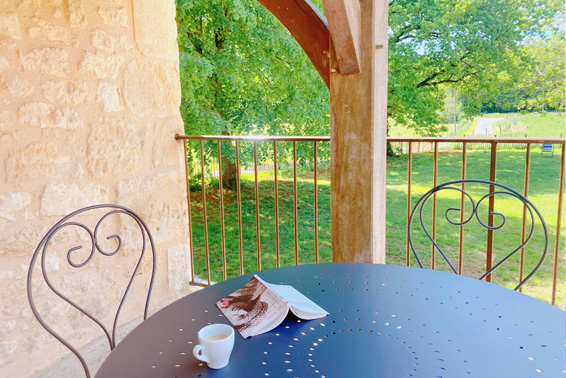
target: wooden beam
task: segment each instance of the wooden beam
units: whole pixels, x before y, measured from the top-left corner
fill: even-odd
[[[331,64],[332,70],[330,80],[331,121],[331,214],[332,262],[354,262],[385,263],[385,234],[386,136],[387,104],[387,34],[388,0],[361,0],[360,75],[345,75],[340,72],[334,72],[334,68],[338,66],[337,56],[331,52]]]
[[[351,74],[356,74],[361,72],[361,9],[359,0],[323,0],[324,9],[327,16],[328,22],[336,57],[339,72],[344,75]]]
[[[330,82],[329,51],[330,35],[326,19],[314,5],[308,0],[258,0],[262,5],[278,18],[294,37],[307,55],[324,82],[329,88]]]

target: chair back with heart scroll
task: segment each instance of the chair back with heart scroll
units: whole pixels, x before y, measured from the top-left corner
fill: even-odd
[[[476,220],[480,228],[488,230],[488,240],[490,233],[503,229],[506,224],[507,218],[502,212],[495,212],[492,207],[496,198],[504,197],[516,200],[523,209],[526,220],[522,237],[518,241],[515,247],[499,256],[495,260],[492,265],[488,252],[485,271],[477,278],[484,279],[489,276],[492,272],[519,252],[524,250],[525,246],[532,240],[537,223],[541,224],[544,241],[544,249],[537,245],[533,248],[534,252],[530,260],[534,266],[524,277],[519,277],[519,283],[514,287],[515,291],[522,287],[541,267],[547,254],[549,241],[548,230],[545,222],[540,212],[527,197],[509,187],[492,181],[468,179],[469,180],[458,180],[441,184],[431,189],[419,199],[413,208],[408,221],[408,238],[410,246],[419,266],[423,269],[423,262],[416,250],[413,222],[415,218],[419,219],[420,228],[432,244],[431,260],[435,262],[436,251],[438,252],[450,270],[457,274],[461,274],[461,269],[456,269],[453,262],[454,256],[450,256],[440,244],[438,240],[434,221],[432,229],[428,225],[425,216],[425,205],[432,199],[433,206],[436,210],[436,202],[435,197],[441,193],[456,192],[461,199],[460,207],[449,207],[445,212],[445,218],[448,224],[462,227]],[[488,193],[475,199],[468,188],[473,185],[485,188]],[[481,204],[485,205],[490,202],[490,208],[487,219],[482,219],[479,209]],[[465,216],[463,207],[468,209]],[[460,263],[463,258],[460,254]],[[435,209],[432,214],[436,214]]]
[[[48,325],[45,307],[37,306],[34,297],[34,289],[39,284],[38,280],[42,279],[49,289],[61,299],[88,318],[105,333],[111,351],[116,345],[116,328],[125,301],[133,286],[134,279],[145,268],[150,275],[148,284],[143,290],[147,289],[143,318],[147,318],[148,310],[155,273],[155,246],[147,225],[136,213],[125,207],[112,204],[104,204],[86,207],[69,214],[56,223],[41,240],[32,257],[28,273],[27,288],[29,302],[32,310],[39,323],[52,335],[74,353],[81,363],[87,377],[91,377],[86,361],[79,351],[74,347],[53,328],[60,328],[59,324]],[[71,282],[69,276],[80,275],[84,271],[93,272],[87,269],[79,270],[88,265],[93,266],[95,261],[108,264],[108,258],[122,255],[120,262],[114,262],[114,267],[121,267],[123,261],[132,261],[133,272],[125,277],[126,287],[119,295],[119,303],[113,317],[111,329],[107,328],[100,319],[95,316],[96,312],[88,312],[86,304],[71,299],[69,293],[74,288],[64,287],[64,282]],[[50,264],[59,248],[61,239],[67,243],[61,252],[66,253],[69,274],[61,279],[52,275],[54,269]],[[120,228],[122,234],[112,234],[114,228]],[[34,282],[34,269],[41,272]],[[141,265],[151,259],[151,266]],[[114,285],[114,282],[106,282],[105,285]],[[100,268],[108,275],[110,274],[104,268]],[[95,225],[88,227],[87,222]],[[133,252],[128,248],[133,245]],[[149,248],[149,256],[145,253]],[[128,247],[123,247],[126,241]],[[92,223],[92,219],[98,220]],[[104,238],[103,235],[111,235]]]

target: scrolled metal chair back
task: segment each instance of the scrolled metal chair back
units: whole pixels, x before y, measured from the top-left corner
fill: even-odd
[[[430,233],[423,218],[423,209],[428,201],[441,191],[450,190],[459,192],[472,206],[470,215],[464,219],[455,220],[450,216],[454,212],[460,213],[462,209],[454,207],[448,208],[445,213],[445,218],[450,224],[458,226],[468,224],[475,218],[480,226],[488,230],[498,230],[503,228],[507,222],[504,214],[494,211],[489,214],[499,218],[500,222],[496,225],[490,225],[482,220],[478,212],[479,206],[485,201],[498,195],[510,196],[522,202],[530,218],[530,227],[523,242],[497,262],[478,279],[482,280],[526,246],[532,238],[538,218],[544,232],[544,249],[535,267],[517,285],[514,290],[521,288],[541,267],[547,254],[549,241],[547,226],[540,212],[527,197],[509,187],[492,181],[468,179],[452,181],[436,186],[423,195],[414,206],[408,221],[408,238],[411,249],[420,267],[423,268],[423,264],[415,248],[413,237],[413,221],[417,213],[421,228],[432,243],[434,249],[438,251],[451,270],[458,275],[458,272],[447,255]],[[462,184],[483,184],[495,188],[476,201],[466,190],[462,189]]]
[[[148,239],[151,252],[152,267],[147,290],[143,319],[147,318],[149,305],[155,274],[155,246],[150,232],[147,226],[141,218],[131,210],[122,206],[110,204],[104,204],[86,207],[69,214],[54,225],[43,238],[37,247],[32,257],[28,273],[27,286],[28,299],[32,310],[39,323],[52,335],[76,355],[83,367],[87,378],[91,377],[86,361],[76,348],[49,326],[41,315],[33,299],[32,283],[34,267],[39,258],[42,276],[49,289],[59,297],[93,321],[105,334],[111,350],[116,346],[116,329],[120,314],[135,277],[138,273],[144,257]],[[74,251],[84,248],[81,244],[67,250],[67,262],[73,268],[81,268],[90,263],[97,252],[106,257],[116,256],[122,248],[123,244],[122,237],[116,234],[106,237],[107,241],[114,239],[117,243],[115,250],[109,251],[103,249],[98,239],[101,226],[107,218],[116,214],[123,214],[133,219],[139,228],[142,240],[139,258],[121,298],[113,320],[111,331],[98,319],[55,287],[48,274],[49,270],[46,265],[46,256],[50,243],[57,233],[66,227],[77,227],[85,231],[90,239],[90,252],[85,260],[77,263],[73,258]],[[84,224],[71,220],[77,216],[96,211],[100,211],[104,213],[96,223],[93,229]]]

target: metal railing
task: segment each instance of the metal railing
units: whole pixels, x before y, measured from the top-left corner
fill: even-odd
[[[297,142],[312,143],[313,147],[314,214],[314,247],[315,263],[319,263],[318,236],[318,208],[317,195],[318,142],[330,142],[330,137],[304,137],[224,136],[195,136],[177,135],[175,139],[187,141],[199,141],[201,175],[201,188],[205,188],[204,141],[216,141],[217,151],[216,161],[218,170],[219,188],[223,188],[222,175],[222,154],[221,141],[233,142],[235,149],[236,181],[238,222],[239,272],[241,276],[245,273],[244,268],[242,210],[241,189],[240,142],[253,143],[253,156],[255,199],[255,216],[257,263],[257,272],[262,270],[258,177],[258,143],[271,143],[273,147],[274,194],[276,249],[276,267],[280,267],[280,241],[278,175],[278,163],[277,142],[293,142],[293,160],[285,165],[293,167],[293,191],[294,249],[294,263],[299,264],[298,214],[297,173]],[[207,277],[204,283],[210,285],[212,281],[211,276],[209,239],[207,223],[206,196],[206,190],[201,190],[203,214]],[[193,242],[190,187],[191,175],[190,162],[186,159],[187,184],[189,221],[192,276],[192,284],[203,284],[195,279]],[[224,197],[223,190],[219,190],[221,231],[222,235],[222,261],[223,269],[222,274],[223,280],[227,278],[225,231],[224,216]],[[187,143],[185,142],[185,156],[188,156]]]
[[[253,167],[253,175],[255,214],[255,251],[257,263],[251,270],[262,271],[262,255],[260,223],[259,167],[267,164],[273,171],[273,202],[274,210],[276,267],[281,266],[279,194],[278,187],[280,182],[279,169],[282,165],[293,171],[293,204],[294,264],[299,264],[301,260],[298,232],[297,147],[298,142],[311,148],[310,158],[306,160],[313,172],[313,194],[314,262],[319,263],[319,219],[317,178],[320,159],[317,153],[320,143],[330,143],[330,137],[258,136],[195,136],[177,135],[175,139],[184,141],[187,172],[187,188],[189,208],[189,226],[191,238],[192,283],[208,285],[212,283],[207,213],[207,190],[200,190],[203,220],[206,268],[206,278],[200,280],[196,278],[194,269],[193,232],[191,208],[192,196],[190,188],[196,177],[200,175],[200,189],[206,188],[205,151],[204,142],[209,143],[208,150],[212,151],[210,143],[216,142],[215,156],[208,156],[208,162],[212,161],[217,174],[208,173],[209,177],[214,176],[218,178],[218,187],[222,189],[222,162],[223,158],[222,143],[229,143],[235,150],[237,208],[238,218],[238,236],[239,274],[250,273],[244,268],[243,235],[241,185],[242,168],[240,164],[241,142],[253,145],[253,158],[248,159]],[[508,138],[462,137],[451,138],[437,137],[390,137],[386,139],[397,151],[401,151],[407,155],[407,220],[412,209],[413,166],[414,156],[420,153],[432,154],[432,178],[427,190],[438,184],[439,171],[438,167],[440,151],[445,150],[462,153],[460,177],[452,177],[452,179],[475,178],[467,176],[468,152],[474,151],[476,147],[487,144],[489,153],[489,181],[497,181],[496,173],[498,150],[505,148],[519,148],[525,150],[524,180],[522,194],[529,197],[529,184],[531,166],[532,146],[542,144],[552,144],[560,155],[559,184],[557,195],[556,224],[554,250],[549,253],[552,258],[552,304],[556,303],[557,282],[560,252],[561,224],[564,186],[565,142],[563,138]],[[218,195],[222,252],[222,279],[227,279],[225,222],[224,217],[224,190],[219,190]],[[280,142],[292,142],[292,156],[285,162],[279,161],[278,146]],[[486,266],[489,267],[493,253],[493,232],[488,230]],[[267,155],[273,153],[269,159],[258,162],[258,144],[270,146]],[[459,233],[459,252],[461,256],[464,246],[464,229],[461,225]],[[193,155],[200,162],[190,161],[187,145],[190,142],[198,145],[192,148]],[[519,280],[523,278],[524,262],[524,255],[522,250],[520,259]],[[436,199],[433,199],[433,235],[436,231]],[[407,237],[405,265],[411,265],[409,242]],[[522,233],[524,239],[526,212],[523,210]],[[462,259],[459,259],[459,272],[462,272]],[[436,269],[434,257],[430,268]],[[493,212],[493,203],[490,199],[489,208]],[[195,167],[200,168],[199,173]]]

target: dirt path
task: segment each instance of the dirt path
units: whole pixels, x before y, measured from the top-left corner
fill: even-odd
[[[503,118],[476,118],[473,120],[477,121],[477,124],[474,130],[474,135],[490,135],[494,134],[493,125],[499,121],[505,119]]]

